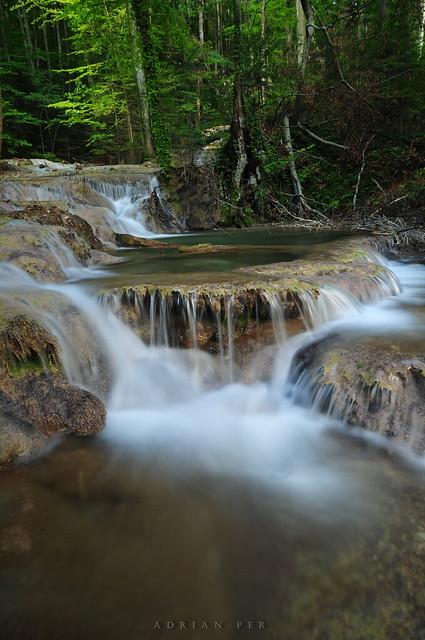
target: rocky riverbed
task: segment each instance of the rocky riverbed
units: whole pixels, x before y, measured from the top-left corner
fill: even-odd
[[[373,254],[378,250],[393,254],[409,252],[409,234],[402,240],[385,236],[353,237],[319,245],[305,258],[256,266],[237,267],[229,272],[205,274],[130,277],[130,284],[114,286],[113,281],[97,287],[96,296],[103,306],[109,307],[146,341],[178,347],[196,347],[232,359],[242,373],[255,361],[257,379],[269,376],[273,361],[270,351],[256,361],[255,354],[283,339],[279,327],[286,323],[285,338],[326,322],[326,312],[338,313],[339,300],[334,298],[332,311],[326,304],[329,286],[361,304],[397,293],[397,283],[389,268]],[[152,215],[156,223],[149,226],[156,232],[175,231],[184,228],[193,214],[190,197],[184,197],[188,210],[173,206],[173,196],[158,194],[156,183],[149,182],[157,173],[155,166],[125,168],[131,184],[123,190],[121,168],[83,168],[76,165],[58,167],[41,162],[29,165],[11,166],[0,182],[2,195],[0,226],[0,261],[10,266],[5,275],[13,281],[15,265],[40,283],[62,283],[88,274],[87,269],[117,264],[116,243],[142,250],[221,256],[244,248],[227,245],[193,242],[193,246],[181,245],[178,237],[171,240],[145,239],[115,231],[112,216],[110,195],[132,202],[135,185],[154,185],[138,203],[130,221],[148,225]],[[51,292],[43,293],[47,301],[22,305],[22,294],[9,286],[0,296],[0,422],[0,464],[25,461],[40,453],[57,434],[91,435],[100,431],[105,423],[105,393],[109,383],[106,371],[94,393],[70,383],[57,340],[43,321],[43,310],[69,319],[85,360],[90,363],[90,331],[69,302],[55,300],[56,310],[51,312]],[[345,340],[326,338],[308,346],[297,357],[314,380],[317,397],[323,389],[333,389],[332,408],[350,423],[414,442],[414,451],[423,452],[423,393],[424,365],[423,346],[361,340],[354,346]],[[422,249],[422,235],[415,230],[411,235],[411,246],[416,256]],[[106,187],[96,187],[108,175]],[[329,397],[321,407],[324,411],[329,404]]]

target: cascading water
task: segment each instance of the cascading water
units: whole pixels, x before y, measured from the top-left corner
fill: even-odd
[[[60,345],[64,369],[72,382],[98,392],[103,385],[98,381],[106,368],[111,381],[106,399],[109,411],[107,428],[103,438],[144,455],[154,455],[170,464],[202,465],[215,472],[252,474],[275,479],[299,491],[327,495],[333,491],[336,470],[327,469],[324,461],[326,442],[321,435],[329,424],[329,419],[296,405],[292,399],[289,374],[293,357],[297,350],[311,339],[310,331],[285,341],[277,352],[275,369],[271,382],[247,384],[236,381],[233,366],[230,361],[227,376],[218,377],[219,359],[195,349],[184,350],[167,347],[166,312],[163,308],[162,346],[156,346],[156,336],[145,344],[116,316],[86,294],[82,285],[68,284],[39,284],[14,267],[2,266],[0,295],[25,306],[55,335]],[[314,303],[312,297],[306,306],[308,315],[325,323],[318,331],[325,332],[352,323],[351,314],[356,311],[355,325],[361,332],[375,326],[375,315],[379,315],[381,331],[383,311],[387,329],[401,322],[397,296],[372,305],[364,306],[354,303],[351,295],[325,287]],[[90,375],[77,363],[79,350],[72,347],[72,333],[66,331],[67,313],[63,314],[59,323],[52,320],[54,313],[46,311],[46,304],[37,305],[37,295],[58,297],[77,309],[95,339],[91,344]],[[192,334],[192,346],[196,348],[197,338],[196,300],[192,298],[187,301],[186,311]],[[375,296],[398,292],[396,278],[388,276],[386,283],[376,282]],[[229,296],[226,303],[226,331],[232,335],[233,301]],[[274,298],[271,302],[271,316],[276,326],[284,316],[276,308],[277,302]],[[221,358],[233,359],[231,340],[225,353],[223,343],[223,326],[221,330]],[[409,278],[416,267],[399,267],[398,272],[402,281]],[[410,287],[404,295],[416,296]],[[150,307],[155,311],[156,301]],[[391,291],[388,282],[394,283]]]
[[[115,231],[125,234],[142,237],[151,237],[158,235],[147,228],[143,208],[145,204],[154,193],[156,193],[161,204],[160,185],[156,175],[149,175],[145,181],[139,181],[135,184],[126,183],[120,184],[102,182],[95,180],[87,179],[86,182],[94,191],[103,195],[110,203],[110,207],[114,214],[114,219]]]
[[[52,231],[46,231],[44,239],[44,244],[51,254],[69,281],[76,281],[86,279],[94,279],[104,277],[110,272],[96,268],[92,268],[85,266],[78,260],[73,252],[60,238],[56,232]]]
[[[151,230],[145,218],[145,209],[151,197],[155,197],[158,204],[164,215],[164,220],[169,220],[173,227],[177,229],[181,227],[171,211],[166,206],[163,199],[158,178],[153,174],[146,174],[139,177],[132,182],[116,182],[90,178],[78,179],[72,178],[58,182],[52,181],[45,183],[41,181],[32,183],[5,182],[0,187],[0,195],[3,200],[18,203],[44,202],[59,203],[65,202],[70,207],[70,211],[87,219],[92,224],[97,227],[98,233],[111,242],[114,233],[128,234],[134,236],[151,237],[164,235]],[[92,213],[93,207],[97,214]]]

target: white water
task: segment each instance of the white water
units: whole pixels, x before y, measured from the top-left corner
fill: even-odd
[[[72,250],[60,239],[57,233],[52,231],[45,234],[44,243],[47,248],[50,252],[66,277],[68,281],[80,281],[86,279],[91,279],[104,277],[110,273],[108,270],[84,266],[76,257]]]
[[[94,191],[103,195],[109,202],[109,207],[114,215],[114,231],[139,237],[156,237],[162,234],[156,234],[147,228],[143,208],[146,203],[155,191],[161,201],[159,181],[155,175],[150,175],[146,177],[146,181],[140,181],[135,184],[117,184],[88,180],[87,183]]]
[[[329,465],[327,452],[332,445],[324,434],[330,425],[330,419],[293,404],[288,379],[292,359],[298,348],[313,338],[311,330],[287,341],[277,351],[275,371],[270,383],[245,384],[233,381],[234,371],[230,370],[228,379],[215,386],[218,359],[196,350],[180,350],[145,344],[120,320],[86,294],[82,285],[68,284],[39,284],[15,267],[3,264],[0,268],[0,296],[12,299],[34,313],[58,339],[65,371],[73,383],[99,392],[99,377],[105,365],[112,379],[107,399],[108,421],[103,437],[117,448],[122,447],[138,456],[152,458],[172,468],[189,470],[201,467],[216,473],[252,477],[279,484],[311,498],[320,499],[340,492],[348,476],[336,464]],[[321,318],[325,324],[316,329],[320,333],[354,326],[363,336],[375,331],[393,331],[421,325],[421,320],[405,306],[406,301],[425,302],[424,268],[416,265],[391,265],[402,284],[403,294],[366,305],[355,304],[349,296],[326,287],[314,310],[312,298],[307,310],[311,317]],[[36,294],[64,298],[78,310],[93,336],[92,354],[89,371],[66,325],[68,321],[66,312],[57,322],[53,311],[46,310],[46,302],[37,308]],[[393,288],[387,283],[376,283],[375,296],[398,292],[397,279],[390,277]],[[274,324],[280,320],[280,315],[274,308]]]
[[[166,234],[156,233],[149,229],[145,220],[144,209],[150,197],[155,193],[167,216],[173,218],[172,213],[164,205],[159,182],[155,174],[147,174],[133,183],[117,183],[87,178],[83,181],[72,178],[67,182],[62,179],[60,183],[24,183],[6,182],[0,185],[0,199],[23,203],[64,201],[68,203],[72,212],[80,214],[86,205],[104,210],[103,219],[104,228],[116,233],[128,234],[140,237],[161,237]]]

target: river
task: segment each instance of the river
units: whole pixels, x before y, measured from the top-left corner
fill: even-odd
[[[18,640],[133,639],[164,637],[197,638],[212,635],[222,638],[369,640],[425,639],[425,592],[422,584],[425,566],[425,490],[423,462],[397,443],[390,446],[382,436],[348,428],[333,416],[318,413],[308,398],[297,392],[291,364],[298,348],[321,335],[343,334],[353,340],[367,336],[394,340],[423,339],[425,298],[425,266],[388,262],[392,274],[372,301],[362,303],[329,287],[304,330],[275,344],[271,375],[246,382],[242,377],[217,374],[217,355],[145,343],[126,325],[96,300],[97,289],[129,277],[154,272],[161,257],[151,255],[154,266],[145,265],[138,250],[122,252],[123,262],[94,280],[92,272],[72,274],[64,284],[39,284],[15,268],[2,267],[1,295],[18,295],[24,306],[30,303],[61,343],[64,368],[72,382],[94,390],[101,366],[83,372],[73,337],[46,309],[45,295],[65,300],[78,311],[94,336],[93,355],[105,361],[112,380],[107,394],[108,420],[103,434],[89,440],[60,440],[40,462],[2,472],[0,487],[0,621],[1,637]],[[163,261],[162,275],[199,271],[203,259],[206,273],[215,273],[253,263],[251,246],[262,245],[255,255],[255,264],[304,256],[333,239],[306,234],[292,238],[286,250],[278,231],[232,235],[232,242],[247,246],[218,265],[211,256],[182,256]]]

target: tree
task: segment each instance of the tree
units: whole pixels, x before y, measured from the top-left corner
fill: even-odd
[[[412,175],[421,165],[425,151],[424,9],[421,0],[376,0],[349,4],[339,0],[191,0],[2,0],[0,7],[0,79],[2,94],[2,154],[101,159],[105,161],[133,162],[155,157],[165,170],[170,166],[172,154],[187,161],[204,144],[222,136],[225,142],[217,165],[227,223],[243,224],[288,212],[297,216],[311,217],[352,204],[354,192],[357,207],[407,174]]]

